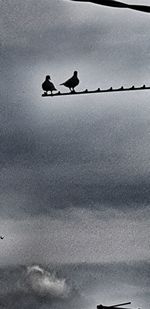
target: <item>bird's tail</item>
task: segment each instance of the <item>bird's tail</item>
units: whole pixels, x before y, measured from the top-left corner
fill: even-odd
[[[60,83],[62,84],[58,84],[60,85],[64,85],[64,83]]]

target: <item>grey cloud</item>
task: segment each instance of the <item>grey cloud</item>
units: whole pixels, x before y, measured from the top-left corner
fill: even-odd
[[[61,174],[57,176],[50,171],[48,175],[44,175],[44,171],[42,171],[43,175],[42,177],[36,172],[30,172],[26,170],[21,170],[20,173],[15,173],[9,174],[13,180],[8,180],[8,175],[5,179],[3,173],[3,182],[7,181],[8,184],[4,183],[2,186],[3,192],[1,190],[1,215],[5,217],[19,217],[31,215],[48,214],[52,217],[52,209],[57,209],[68,208],[72,205],[79,208],[87,208],[100,210],[103,205],[107,208],[112,207],[118,209],[122,209],[123,212],[128,210],[128,208],[137,208],[141,207],[144,208],[149,205],[149,181],[147,180],[133,181],[136,183],[130,183],[122,180],[118,183],[113,184],[111,178],[103,181],[103,177],[97,177],[97,183],[91,176],[91,181],[85,185],[83,179],[80,179],[81,176],[78,172],[78,177],[73,175],[65,177],[62,172]],[[22,173],[22,175],[18,174]]]
[[[50,213],[50,208],[65,208],[71,205],[79,207],[100,207],[104,204],[108,207],[122,208],[124,204],[124,209],[140,207],[144,207],[149,204],[150,199],[149,190],[149,171],[147,167],[149,162],[148,141],[148,132],[149,124],[147,103],[142,104],[142,110],[139,103],[127,104],[127,97],[120,102],[121,97],[117,97],[115,103],[110,104],[106,98],[100,103],[87,101],[86,103],[79,101],[76,106],[74,103],[60,103],[57,111],[57,104],[52,107],[49,102],[49,107],[39,107],[43,113],[40,113],[39,118],[35,120],[32,115],[28,117],[30,110],[26,111],[27,119],[23,119],[24,111],[24,106],[21,104],[16,121],[21,120],[20,124],[13,128],[11,122],[1,137],[1,182],[2,180],[1,191],[2,210],[3,215],[9,214],[16,216],[26,214]],[[25,128],[20,128],[22,122]],[[10,104],[12,110],[11,101]]]
[[[0,256],[2,265],[17,264],[41,263],[48,264],[52,262],[63,263],[83,262],[86,261],[90,263],[107,263],[124,261],[128,262],[132,261],[148,260],[149,256],[149,207],[140,209],[128,209],[128,211],[117,210],[110,207],[106,208],[104,205],[96,209],[92,206],[91,209],[74,207],[70,205],[70,207],[65,209],[54,209],[49,204],[49,214],[45,213],[43,208],[43,214],[33,218],[33,213],[34,209],[32,209],[32,217],[30,214],[29,209],[26,218],[20,215],[23,206],[23,202],[17,210],[18,218],[10,218],[11,212],[9,209],[9,219],[1,219],[1,230],[6,237],[1,243],[1,251]],[[16,213],[16,208],[17,204],[13,203],[11,206]],[[28,206],[32,207],[32,204]]]
[[[44,268],[38,265],[33,265],[29,266],[12,267],[1,269],[1,293],[0,291],[1,306],[5,308],[19,308],[19,306],[26,308],[27,304],[30,309],[33,305],[38,308],[41,305],[46,307],[50,305],[55,308],[55,306],[59,307],[60,303],[64,305],[70,302],[70,299],[73,298],[73,293],[72,287],[70,287],[65,278],[57,277],[54,271],[45,270]]]
[[[147,309],[149,301],[149,294],[144,293],[143,286],[148,293],[149,289],[149,275],[148,271],[149,267],[149,263],[127,264],[116,263],[118,264],[79,264],[49,265],[49,267],[32,265],[30,266],[7,267],[0,270],[1,280],[1,289],[0,293],[1,299],[1,305],[7,308],[20,308],[18,307],[26,308],[27,305],[30,309],[34,306],[37,308],[48,308],[49,305],[52,308],[71,308],[70,307],[87,308],[94,307],[100,302],[108,305],[114,303],[122,302],[131,300],[133,308],[134,308],[140,305]],[[63,301],[59,302],[59,298],[49,297],[46,294],[43,299],[38,292],[33,291],[28,281],[28,269],[30,268],[34,269],[32,276],[37,275],[42,277],[43,273],[49,276],[56,271],[57,273],[57,279],[52,279],[62,282],[66,278],[69,285],[75,288],[74,289],[68,298]],[[42,276],[39,270],[43,271]]]
[[[4,59],[10,59],[10,62],[16,63],[26,61],[30,61],[34,62],[36,57],[37,61],[42,62],[43,58],[51,63],[59,61],[61,67],[65,60],[73,62],[82,57],[90,62],[94,60],[95,67],[97,64],[96,59],[101,59],[100,63],[107,60],[107,67],[112,66],[114,61],[116,68],[126,70],[126,67],[132,66],[134,70],[146,66],[148,58],[149,43],[148,38],[148,21],[145,16],[140,19],[140,24],[136,22],[136,15],[132,15],[132,21],[128,18],[128,14],[122,15],[111,22],[109,17],[113,18],[108,12],[108,16],[104,15],[103,19],[99,17],[103,13],[103,9],[99,10],[94,9],[90,11],[90,6],[88,6],[85,12],[80,10],[69,1],[45,1],[44,6],[40,0],[37,5],[33,0],[26,4],[16,1],[15,4],[10,2],[2,5],[2,17],[4,21],[2,25],[2,55]],[[6,22],[5,16],[10,15]]]

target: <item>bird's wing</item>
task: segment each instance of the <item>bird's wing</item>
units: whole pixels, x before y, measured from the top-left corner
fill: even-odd
[[[69,82],[69,85],[71,81],[72,83],[72,78],[74,77],[72,77],[70,78],[61,84],[60,85],[68,84]]]

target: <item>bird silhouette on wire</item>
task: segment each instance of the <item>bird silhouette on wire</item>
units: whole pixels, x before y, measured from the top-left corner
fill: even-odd
[[[70,1],[81,2],[90,2],[95,4],[102,5],[110,7],[121,8],[126,8],[136,10],[147,13],[150,13],[150,6],[142,5],[135,5],[129,4],[122,2],[114,0],[72,0]]]
[[[63,83],[59,84],[62,85],[70,89],[71,92],[75,92],[75,87],[79,84],[78,73],[77,71],[74,71],[73,76],[69,79]]]
[[[50,81],[51,79],[49,75],[47,75],[44,82],[42,84],[42,88],[45,92],[46,95],[48,91],[52,92],[50,93],[53,94],[53,91],[57,91],[57,90],[52,82]]]

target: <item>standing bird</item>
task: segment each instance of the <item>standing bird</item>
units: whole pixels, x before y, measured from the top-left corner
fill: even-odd
[[[74,73],[72,77],[63,83],[59,85],[63,85],[68,88],[69,88],[71,92],[75,92],[75,89],[74,88],[79,84],[79,80],[77,74],[78,76],[78,72],[76,71],[74,71]]]
[[[140,11],[148,13],[150,13],[150,6],[142,5],[135,5],[129,4],[122,2],[114,0],[72,0],[70,1],[85,2],[90,2],[96,4],[112,7],[121,8],[126,8]]]
[[[57,91],[57,90],[54,85],[50,80],[51,79],[49,75],[47,75],[44,82],[42,84],[42,88],[45,92],[45,93],[47,96],[47,92],[50,91],[52,96],[53,92],[53,91]]]

